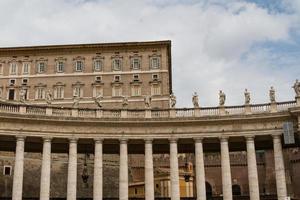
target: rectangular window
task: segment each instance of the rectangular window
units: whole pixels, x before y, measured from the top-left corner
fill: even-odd
[[[15,79],[10,79],[9,81],[9,85],[15,85],[16,81]]]
[[[100,82],[102,81],[102,77],[100,76],[96,76],[95,78],[95,82],[101,83]]]
[[[131,66],[133,70],[139,70],[141,67],[140,59],[138,58],[133,58],[131,61]]]
[[[29,63],[24,63],[23,66],[23,74],[29,74],[29,66],[30,68]]]
[[[75,66],[75,71],[78,72],[82,72],[83,70],[84,65],[83,61],[76,61]]]
[[[121,80],[121,76],[119,75],[115,75],[114,78],[114,82],[120,82]]]
[[[0,98],[2,98],[3,94],[3,90],[4,89],[0,88]]]
[[[45,71],[45,63],[43,62],[39,62],[38,65],[38,70],[37,68],[38,73],[44,73]]]
[[[14,100],[15,98],[15,90],[13,89],[9,89],[8,96],[8,100]]]
[[[25,78],[23,79],[22,80],[22,85],[27,85],[28,81],[28,80],[29,79]]]
[[[100,86],[95,86],[93,89],[93,97],[96,97],[101,94],[103,97],[103,88]]]
[[[102,61],[100,60],[95,60],[94,63],[94,71],[102,71]]]
[[[15,63],[11,63],[10,68],[10,73],[11,75],[15,75],[17,72],[17,64]]]
[[[160,67],[160,58],[158,57],[152,57],[150,61],[150,68],[155,69],[159,69]]]
[[[112,96],[122,96],[122,90],[121,86],[115,86],[113,87]]]
[[[141,86],[139,85],[133,85],[131,89],[132,90],[131,93],[132,96],[141,96]]]
[[[73,96],[75,96],[82,97],[83,95],[83,91],[81,87],[74,87],[73,90]]]
[[[44,99],[45,97],[45,88],[43,87],[39,87],[37,88],[36,89],[36,99]]]
[[[151,86],[151,95],[160,95],[161,94],[160,85],[159,84],[155,84]]]
[[[60,61],[58,62],[57,63],[57,72],[62,73],[60,72],[64,72],[64,62]]]
[[[12,166],[5,166],[4,164],[3,171],[3,175],[6,176],[11,176],[12,174]]]
[[[134,74],[133,77],[134,82],[135,81],[139,81],[139,75],[138,74]]]
[[[158,74],[153,74],[152,76],[152,80],[157,81],[158,79]]]
[[[122,66],[122,64],[121,59],[114,59],[113,62],[113,70],[116,71],[120,71]]]
[[[63,99],[64,97],[64,87],[62,86],[56,86],[54,89],[54,99]]]
[[[4,64],[0,63],[0,74],[3,74],[3,65]]]

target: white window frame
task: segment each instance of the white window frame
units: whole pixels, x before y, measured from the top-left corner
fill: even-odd
[[[141,86],[139,85],[132,85],[131,88],[131,96],[136,96],[134,97],[138,96],[141,96]]]
[[[151,95],[153,96],[157,95],[161,95],[161,85],[159,84],[152,84],[151,87]]]
[[[159,79],[159,75],[157,74],[152,74],[152,80],[158,80]],[[156,76],[157,76],[157,78],[153,77]]]
[[[4,74],[3,73],[4,64],[2,63],[0,63],[0,75]]]
[[[9,79],[9,85],[15,85],[16,83],[16,79]],[[11,82],[14,81],[14,83]]]
[[[76,60],[75,63],[75,72],[83,72],[84,70],[84,61],[82,60]],[[81,65],[78,64],[81,63]],[[78,68],[81,67],[81,69]]]
[[[39,62],[38,61],[37,72],[40,73],[45,73],[46,71],[46,63],[43,61]],[[43,70],[41,70],[41,66],[43,65]]]
[[[36,87],[35,90],[35,99],[37,100],[41,100],[45,99],[45,95],[46,87]]]
[[[76,94],[76,97],[79,92],[79,97],[83,97],[83,87],[81,86],[74,86],[73,89],[73,95],[74,97]]]
[[[132,70],[141,70],[141,59],[136,57],[134,58],[132,58],[131,61],[131,66]],[[134,61],[137,61],[137,65],[139,65],[137,67],[135,66],[136,62]]]
[[[150,69],[160,69],[161,67],[161,60],[159,56],[154,56],[150,58]],[[157,61],[155,65],[154,60],[158,60]]]
[[[29,83],[29,79],[27,78],[23,78],[22,80],[22,84],[27,85]],[[24,80],[27,80],[25,84],[24,81]]]
[[[121,82],[121,75],[114,75],[114,82]],[[117,78],[118,77],[120,78]]]
[[[114,97],[118,97],[122,96],[122,91],[123,93],[122,88],[122,86],[118,85],[119,86],[113,86],[112,89],[112,96]]]
[[[54,89],[54,94],[53,97],[54,95],[54,99],[64,99],[64,86],[55,86]]]
[[[23,62],[22,70],[22,74],[30,74],[30,63],[26,62],[24,64]],[[25,71],[26,67],[27,65],[27,71]]]
[[[102,82],[102,76],[95,76],[95,82]]]
[[[3,168],[3,176],[11,176],[12,174],[12,166],[8,165],[4,165]],[[5,174],[5,169],[8,168],[10,169],[9,173],[10,171],[9,175]]]
[[[93,70],[94,72],[98,72],[103,71],[103,61],[100,59],[95,59],[93,63]]]
[[[61,61],[57,61],[56,66],[56,72],[59,73],[63,73],[65,69],[65,62]]]
[[[112,67],[113,71],[122,71],[122,59],[120,58],[114,58],[112,62]],[[117,68],[117,64],[118,62],[118,66]]]
[[[9,72],[11,72],[8,74],[12,75],[16,75],[18,71],[18,67],[17,63],[14,62],[10,64],[10,68]]]

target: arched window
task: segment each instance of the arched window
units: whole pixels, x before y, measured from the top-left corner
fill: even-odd
[[[207,182],[205,182],[206,186],[206,196],[208,197],[212,197],[212,186]]]
[[[236,185],[232,185],[232,191],[233,195],[238,196],[242,195],[241,194],[241,189],[239,185],[235,184]]]

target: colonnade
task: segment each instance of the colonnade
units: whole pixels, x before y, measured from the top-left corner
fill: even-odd
[[[287,193],[284,164],[281,141],[280,135],[273,135],[273,141],[276,181],[278,200],[284,200],[287,195]],[[16,145],[15,165],[14,169],[12,199],[15,200],[22,200],[24,160],[24,151],[25,137],[17,136]],[[246,137],[249,188],[250,200],[260,200],[258,179],[254,137]],[[230,161],[228,141],[228,137],[220,137],[221,155],[221,163],[223,198],[225,200],[232,200],[232,189]],[[194,138],[195,150],[196,190],[197,200],[206,200],[204,160],[203,145],[203,138]],[[43,138],[43,150],[40,189],[40,199],[45,200],[50,198],[51,145],[51,138]],[[94,173],[93,196],[93,200],[102,200],[103,194],[103,139],[95,139]],[[77,139],[73,138],[69,140],[69,152],[67,190],[67,200],[76,200],[77,162]],[[153,146],[152,139],[145,139],[145,200],[154,200],[154,184],[153,161]],[[120,158],[119,181],[119,200],[128,200],[128,155],[127,148],[128,144],[126,139],[120,139]],[[170,139],[170,168],[171,200],[180,200],[178,156],[177,139]]]

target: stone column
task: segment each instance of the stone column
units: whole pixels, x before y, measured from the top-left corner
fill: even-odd
[[[206,199],[206,192],[205,177],[204,158],[203,149],[203,145],[202,138],[199,138],[195,139],[195,154],[196,180],[196,184],[197,200],[201,200]]]
[[[228,142],[228,138],[224,137],[223,137],[219,140],[221,140],[221,161],[222,177],[222,181],[223,199],[226,200],[232,200],[232,186],[231,175],[230,160]]]
[[[274,154],[275,168],[276,182],[277,194],[278,200],[285,200],[285,197],[287,197],[287,190],[286,183],[285,170],[283,156],[282,148],[281,139],[280,135],[273,135],[273,140]]]
[[[125,139],[121,139],[120,142],[120,159],[119,178],[119,199],[122,200],[128,200],[128,163],[127,144],[127,140]]]
[[[180,200],[179,176],[178,159],[177,140],[175,139],[171,139],[170,142],[170,170],[171,188],[171,199],[174,200]]]
[[[23,179],[24,155],[25,137],[19,136],[17,136],[16,140],[16,145],[15,162],[13,180],[12,199],[13,200],[22,200]]]
[[[151,139],[147,139],[146,141],[145,139],[145,200],[154,200],[154,181],[153,164],[153,152],[152,141]]]
[[[255,150],[255,146],[254,137],[249,136],[251,137],[246,137],[247,151],[247,160],[248,172],[249,190],[250,200],[258,200],[260,199],[259,190],[259,185],[257,169],[256,154]]]
[[[50,182],[51,164],[51,138],[43,138],[43,148],[42,163],[41,172],[40,191],[40,200],[49,200],[50,198]]]
[[[95,139],[95,144],[94,163],[94,173],[93,192],[93,199],[96,200],[102,200],[103,196],[103,148],[102,139]]]
[[[73,138],[69,140],[69,155],[68,168],[68,172],[67,189],[67,200],[76,200],[77,181],[77,139]]]

